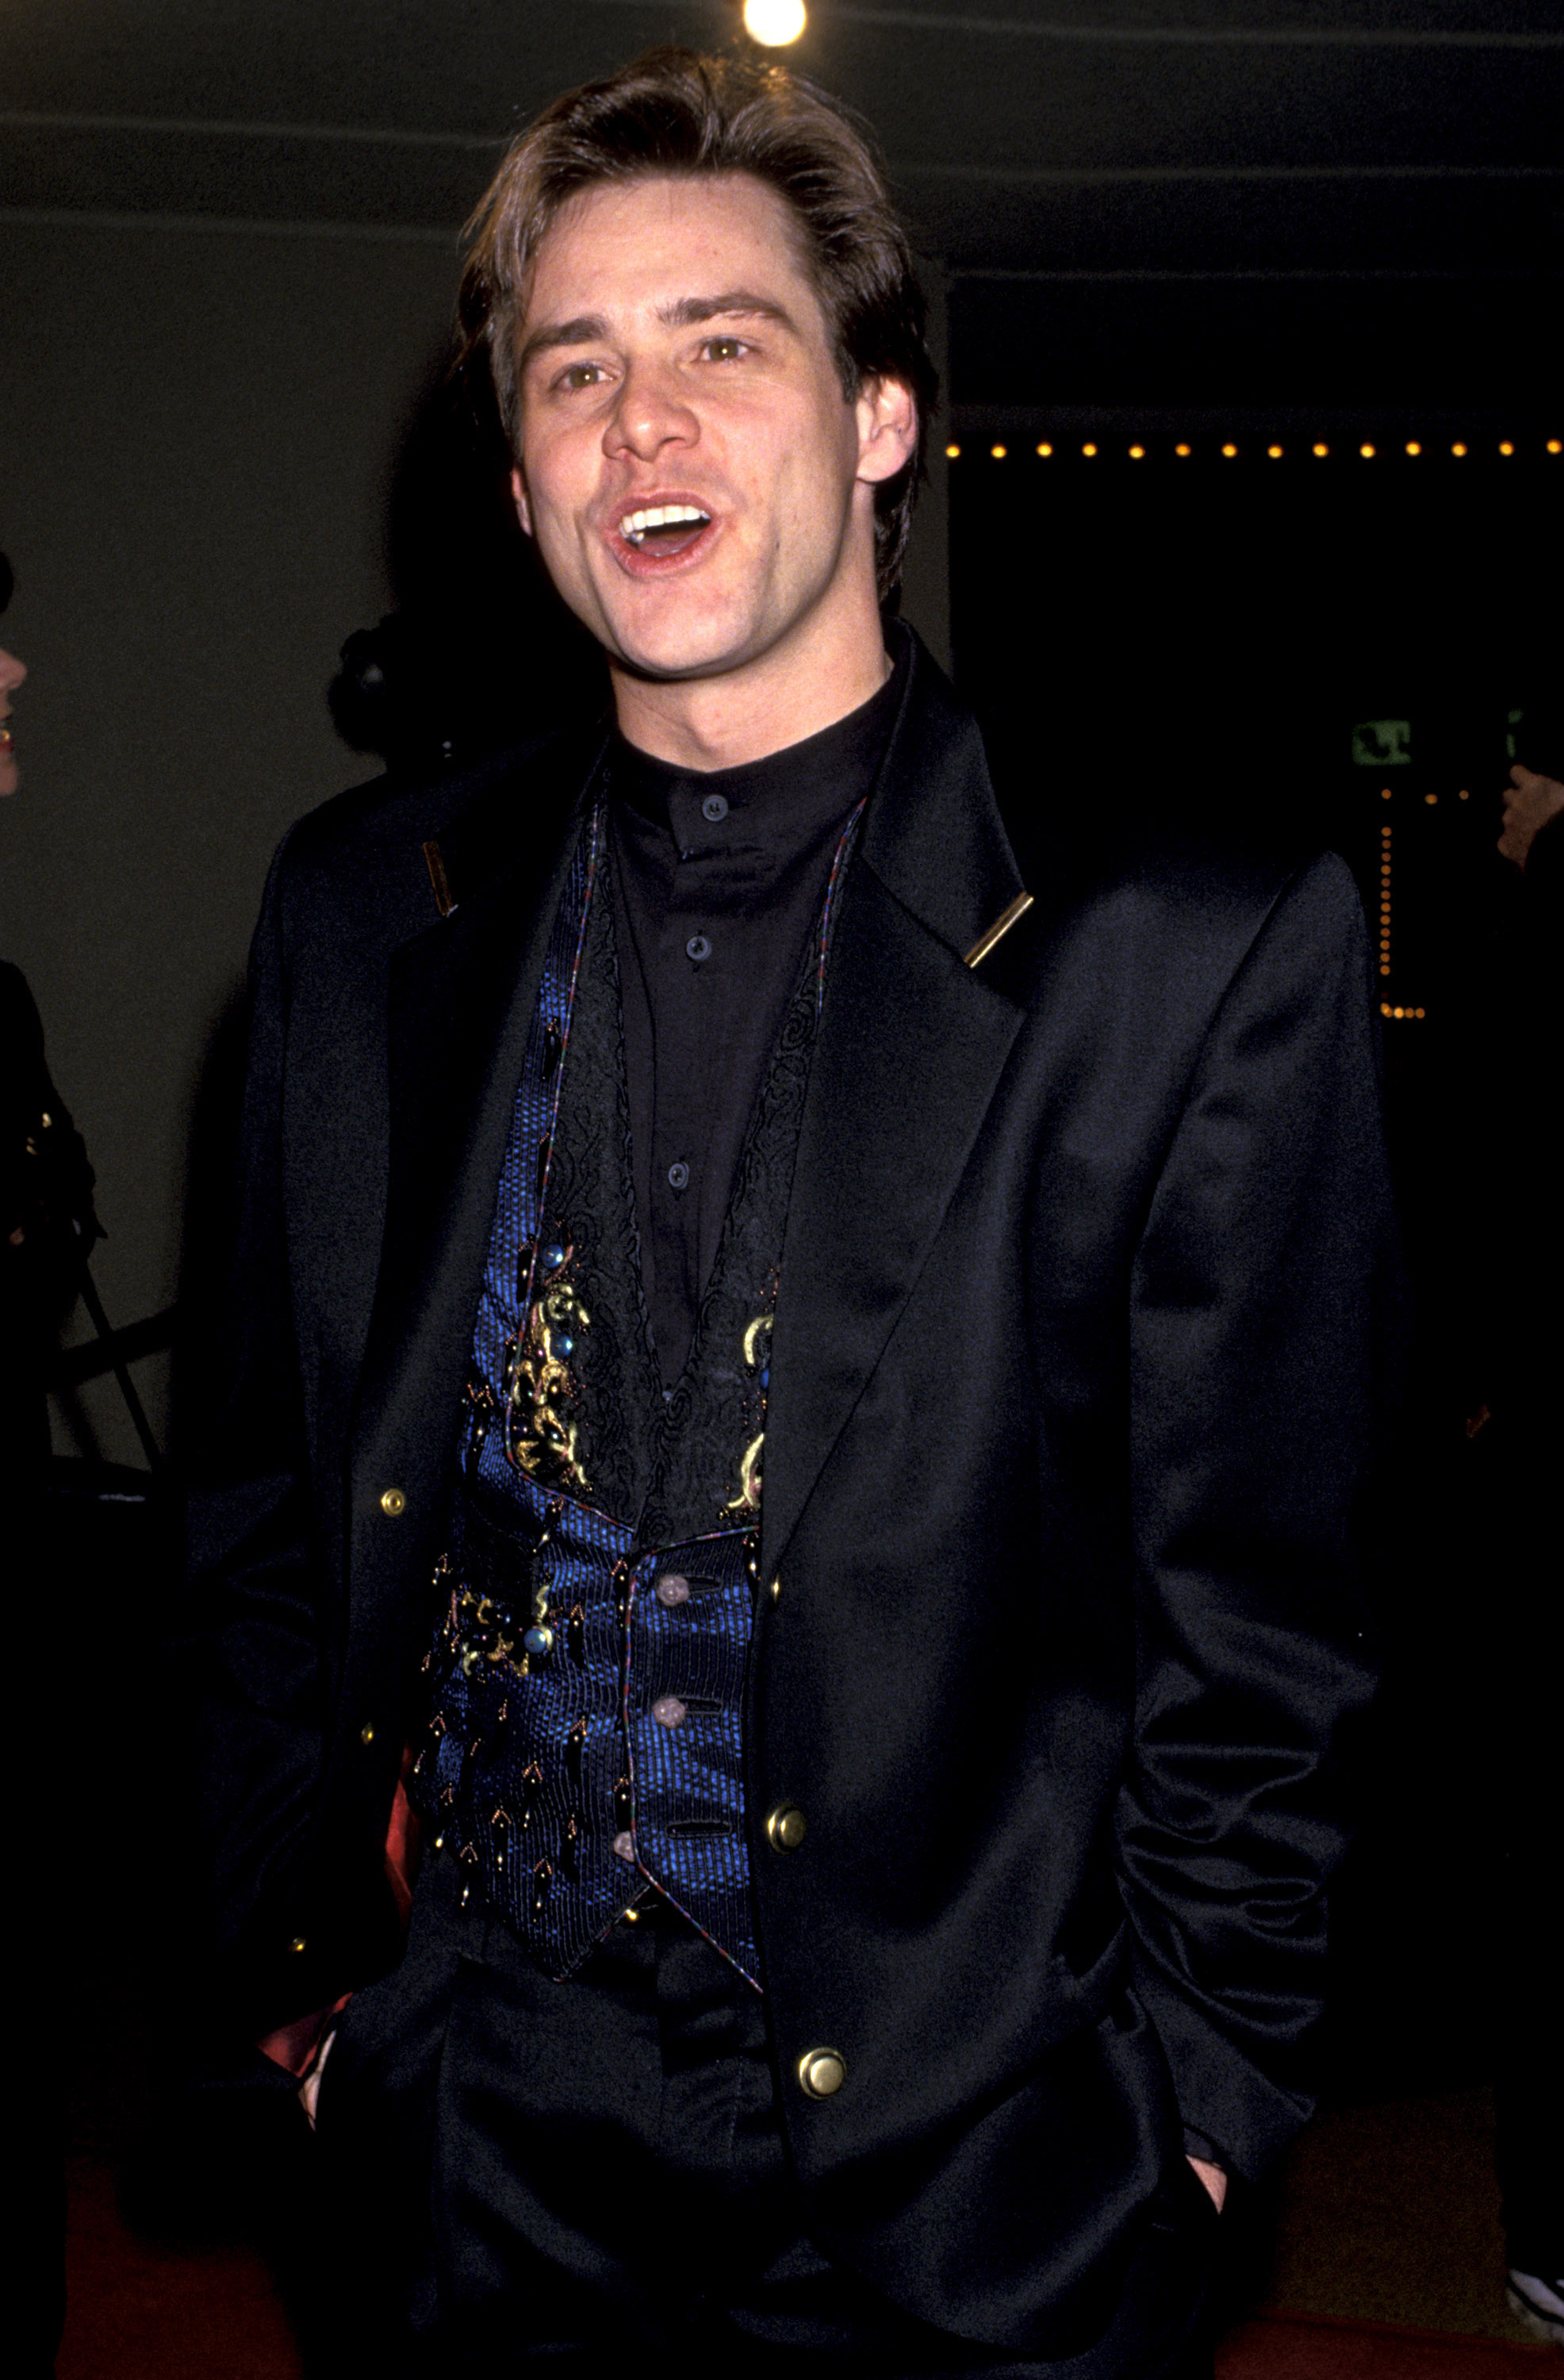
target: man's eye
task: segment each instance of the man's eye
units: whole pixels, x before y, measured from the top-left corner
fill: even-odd
[[[709,338],[704,344],[703,351],[709,359],[715,362],[735,361],[749,351],[747,343],[738,337],[725,335]]]
[[[583,389],[595,385],[602,378],[602,368],[593,363],[580,363],[568,366],[560,375],[556,385],[568,390]]]

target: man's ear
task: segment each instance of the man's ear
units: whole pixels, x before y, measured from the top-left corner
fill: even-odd
[[[860,448],[857,479],[876,484],[890,480],[906,467],[915,452],[918,426],[916,401],[908,386],[892,378],[866,379],[855,403]]]
[[[533,533],[529,504],[523,476],[519,467],[515,467],[511,475],[511,484],[515,504],[521,526],[525,533],[530,537]]]

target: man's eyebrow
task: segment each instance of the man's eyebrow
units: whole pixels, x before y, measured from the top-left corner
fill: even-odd
[[[775,321],[787,330],[796,332],[796,323],[777,300],[740,288],[711,297],[688,297],[659,310],[658,319],[672,328],[690,327],[716,318],[742,316],[759,317]]]
[[[714,319],[757,317],[771,320],[796,334],[795,321],[778,301],[742,288],[709,297],[685,297],[658,310],[658,320],[670,328],[692,327]],[[539,354],[607,339],[612,334],[604,317],[585,314],[558,323],[542,325],[527,338],[518,356],[517,371],[522,374]]]
[[[517,363],[518,371],[523,371],[536,355],[558,348],[577,346],[606,338],[609,333],[606,322],[600,316],[580,316],[560,323],[543,325],[530,334],[522,346]]]

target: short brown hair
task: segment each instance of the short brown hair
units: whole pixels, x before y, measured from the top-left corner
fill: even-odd
[[[907,237],[895,215],[870,139],[837,100],[781,67],[668,45],[552,103],[513,143],[471,223],[460,298],[461,369],[486,358],[501,417],[514,449],[520,443],[516,339],[539,245],[564,203],[593,184],[663,174],[748,174],[779,192],[798,228],[806,263],[830,332],[845,398],[855,400],[866,379],[886,378],[908,386],[918,407],[917,445],[909,466],[876,490],[876,560],[882,598],[899,580],[939,382],[925,336],[925,308]]]

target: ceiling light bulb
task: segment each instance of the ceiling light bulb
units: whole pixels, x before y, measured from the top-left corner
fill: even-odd
[[[785,46],[796,41],[806,28],[806,10],[803,0],[745,0],[743,14],[745,27],[753,39],[764,46]]]

